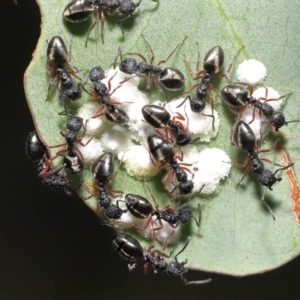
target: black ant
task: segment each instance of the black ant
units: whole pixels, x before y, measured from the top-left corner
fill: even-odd
[[[43,173],[46,169],[47,171],[51,168],[50,161],[48,154],[47,149],[40,140],[36,132],[34,131],[28,135],[26,143],[26,152],[30,159],[33,161],[37,168],[39,173]],[[59,172],[53,172],[55,173],[48,174],[48,176],[42,178],[42,183],[48,186],[55,191],[60,190],[64,190],[65,194],[71,195],[71,192],[69,188],[69,183],[64,177],[57,174]]]
[[[125,203],[128,210],[133,216],[139,219],[148,219],[143,229],[133,226],[136,229],[144,231],[148,228],[151,223],[153,223],[152,217],[155,216],[157,221],[159,222],[159,227],[153,228],[149,231],[152,235],[153,241],[155,238],[155,232],[163,228],[162,219],[175,229],[177,228],[179,224],[185,224],[192,218],[194,219],[198,227],[200,226],[201,210],[200,202],[198,205],[199,215],[198,221],[194,216],[192,209],[185,204],[180,206],[176,206],[174,210],[168,206],[161,210],[160,211],[159,206],[155,198],[148,185],[146,184],[148,190],[155,205],[155,210],[149,201],[143,197],[135,194],[127,194],[125,197]]]
[[[144,273],[147,273],[149,263],[153,268],[155,274],[159,271],[165,272],[169,275],[174,276],[180,276],[183,281],[186,285],[195,284],[202,284],[209,283],[211,279],[192,281],[188,281],[183,275],[188,272],[188,269],[183,266],[187,263],[187,258],[184,262],[179,262],[177,258],[186,248],[190,241],[190,237],[184,246],[175,256],[175,261],[168,263],[164,259],[171,257],[162,252],[157,250],[151,252],[151,246],[148,251],[143,250],[143,249],[138,241],[132,237],[126,234],[122,233],[117,233],[112,242],[115,249],[128,263],[128,268],[130,271],[134,269],[140,260],[144,261]]]
[[[61,85],[65,88],[65,89],[61,95],[60,96],[61,99],[66,100],[75,101],[81,98],[81,91],[80,87],[84,87],[80,84],[73,84],[72,78],[71,78],[70,74],[67,69],[63,67],[59,67],[58,69],[57,67],[57,73],[59,73],[59,77]]]
[[[98,211],[100,206],[104,208],[105,210],[104,214],[110,219],[116,220],[120,218],[127,210],[124,210],[119,207],[119,202],[125,202],[121,200],[116,201],[117,204],[112,204],[110,199],[109,194],[113,196],[116,193],[122,194],[123,192],[115,190],[107,191],[106,186],[112,182],[117,175],[118,171],[113,175],[114,167],[114,161],[112,153],[107,152],[100,155],[95,161],[92,166],[92,172],[93,176],[98,182],[97,192],[98,193],[94,194],[88,191],[92,195],[83,200],[87,200],[92,197],[96,197],[99,195]]]
[[[71,57],[71,47],[69,53],[63,39],[59,36],[55,36],[48,42],[47,51],[47,60],[46,67],[49,75],[53,78],[50,83],[48,87],[47,95],[46,100],[48,99],[51,86],[55,84],[59,79],[59,89],[60,91],[62,86],[69,91],[61,95],[62,99],[76,100],[81,97],[81,92],[78,85],[77,91],[74,90],[71,75],[79,79],[75,71],[71,68],[69,64]],[[58,74],[54,76],[55,71]]]
[[[194,85],[186,92],[182,95],[189,94],[196,88],[196,97],[192,98],[188,95],[183,101],[177,108],[178,108],[184,104],[186,100],[190,100],[190,107],[192,111],[196,113],[200,113],[205,116],[211,117],[213,121],[212,126],[214,131],[214,124],[215,118],[213,114],[214,105],[214,101],[212,96],[211,91],[215,89],[211,82],[210,82],[213,76],[218,77],[227,77],[227,75],[220,73],[222,67],[224,62],[224,53],[223,49],[219,46],[214,47],[208,51],[204,58],[203,65],[203,70],[199,71],[200,59],[199,61],[200,55],[199,44],[197,43],[198,58],[196,65],[196,74],[195,76],[192,70],[189,65],[189,73],[193,80],[201,79],[200,83]],[[206,105],[205,99],[208,94],[211,100],[212,115],[203,114],[202,111],[205,109]],[[244,46],[242,46],[238,51],[235,56],[233,61],[230,65],[227,71],[227,74],[229,73],[235,60],[237,56],[240,51]]]
[[[55,169],[45,170],[39,174],[40,177],[45,177],[49,176],[49,174],[58,172],[64,168],[70,173],[74,175],[81,175],[84,167],[83,163],[84,159],[81,153],[78,149],[76,144],[80,144],[82,146],[86,146],[92,140],[96,133],[90,138],[88,140],[85,144],[81,143],[86,131],[86,126],[88,121],[87,119],[84,123],[83,119],[77,116],[73,116],[67,121],[66,128],[69,130],[65,133],[61,132],[61,135],[65,138],[66,142],[65,144],[61,144],[54,146],[48,148],[55,148],[65,146],[67,146],[67,149],[62,150],[56,153],[56,156],[51,159],[52,160],[56,159],[59,156],[63,155],[63,164]],[[77,138],[77,133],[83,128],[83,132],[81,138]]]
[[[91,15],[94,11],[95,16],[95,20],[89,29],[86,39],[85,45],[87,48],[88,39],[91,32],[98,22],[101,20],[101,33],[102,43],[104,43],[104,33],[105,11],[108,16],[113,16],[118,13],[120,13],[126,17],[117,22],[117,24],[121,30],[124,37],[124,31],[120,24],[132,17],[136,9],[140,4],[141,0],[137,3],[135,3],[131,0],[73,0],[66,6],[63,13],[63,17],[68,21],[74,23],[81,22],[87,20]],[[157,0],[153,0],[151,1],[157,2]],[[117,8],[119,10],[116,12]]]
[[[248,154],[246,159],[242,166],[247,168],[243,176],[237,185],[241,183],[244,178],[249,172],[251,167],[254,173],[258,174],[258,182],[266,187],[266,188],[261,198],[262,202],[269,212],[275,221],[275,216],[270,206],[266,202],[264,198],[267,188],[271,190],[275,182],[283,180],[280,178],[275,176],[278,171],[284,170],[292,166],[294,163],[288,165],[283,167],[280,165],[273,163],[269,160],[265,159],[259,159],[258,154],[264,152],[269,152],[275,147],[276,143],[269,149],[263,150],[259,150],[259,147],[256,146],[256,138],[251,128],[248,124],[243,121],[238,121],[233,130],[232,136],[232,140],[235,146],[236,146],[247,151]],[[281,167],[273,173],[269,170],[265,169],[264,165],[262,160]],[[251,165],[249,162],[250,159]]]
[[[151,154],[158,162],[164,163],[168,163],[174,176],[175,173],[176,178],[179,183],[177,186],[175,185],[174,189],[167,194],[172,194],[175,189],[178,188],[181,195],[186,195],[192,192],[194,185],[192,180],[188,180],[188,176],[186,172],[187,171],[192,174],[192,173],[188,168],[179,166],[182,165],[188,166],[191,164],[179,163],[175,160],[178,159],[182,161],[182,156],[176,156],[174,146],[171,144],[166,142],[164,139],[157,135],[150,135],[147,139],[148,147]],[[167,172],[163,179],[164,182],[169,174],[169,172]],[[155,165],[151,158],[152,163]]]
[[[251,105],[262,113],[268,118],[269,122],[275,129],[275,131],[279,131],[282,126],[294,122],[300,122],[300,120],[293,120],[286,122],[284,114],[280,111],[274,111],[273,107],[266,102],[276,101],[291,95],[291,93],[281,96],[275,99],[267,99],[267,97],[261,97],[257,99],[252,96],[253,90],[251,86],[250,95],[248,95],[248,91],[241,85],[237,84],[231,84],[222,88],[221,93],[223,101],[230,107],[233,112],[237,114],[235,109],[241,108],[240,113],[239,111],[240,116],[247,106],[247,105]],[[249,124],[253,122],[255,116],[255,112],[253,109],[253,117]],[[262,103],[261,100],[266,100]]]
[[[145,105],[142,109],[142,113],[146,121],[152,126],[156,128],[166,128],[170,130],[175,137],[176,145],[183,146],[197,142],[199,138],[192,140],[190,136],[186,134],[186,131],[182,124],[175,119],[184,120],[184,118],[181,114],[177,113],[177,115],[171,119],[170,113],[164,108],[160,106],[156,105]]]
[[[129,118],[126,112],[121,108],[116,106],[115,104],[120,104],[120,103],[112,101],[110,96],[119,88],[121,87],[121,85],[117,86],[112,92],[110,92],[111,88],[111,82],[115,75],[112,76],[108,81],[108,87],[100,81],[105,78],[105,73],[101,67],[95,67],[91,69],[89,76],[90,80],[94,83],[94,88],[89,90],[92,92],[93,97],[88,100],[92,101],[96,101],[101,100],[103,105],[95,112],[92,118],[98,117],[102,115],[102,111],[105,107],[105,116],[108,121],[118,124],[125,124],[129,122]]]
[[[172,91],[178,91],[184,87],[185,79],[183,73],[177,69],[168,67],[162,70],[159,66],[164,63],[168,61],[180,45],[186,40],[187,36],[182,40],[168,56],[165,60],[159,61],[157,65],[153,65],[154,57],[154,53],[152,48],[146,40],[142,34],[142,37],[147,45],[149,49],[152,56],[150,60],[150,64],[148,64],[146,58],[142,55],[138,53],[132,52],[125,54],[128,55],[135,55],[139,56],[143,61],[139,63],[133,58],[129,58],[122,60],[121,50],[119,47],[119,54],[121,61],[119,68],[124,73],[132,75],[132,74],[141,75],[145,74],[148,78],[147,89],[150,89],[152,82],[152,75],[156,76],[155,80],[155,84],[158,90],[164,94],[161,85],[164,89]]]

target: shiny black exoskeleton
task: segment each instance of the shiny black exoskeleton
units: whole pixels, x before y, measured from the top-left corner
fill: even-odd
[[[33,161],[37,168],[39,173],[48,172],[49,174],[45,177],[42,178],[42,183],[46,185],[55,191],[60,190],[64,190],[66,194],[71,195],[71,192],[69,188],[69,182],[62,176],[56,173],[59,172],[49,173],[49,169],[51,169],[50,161],[49,158],[48,153],[46,148],[40,140],[36,132],[34,131],[28,135],[26,143],[26,152],[30,159]]]
[[[69,63],[68,62],[69,58],[69,53],[65,44],[63,40],[60,36],[55,36],[51,38],[52,39],[48,42],[47,51],[47,62],[48,62],[50,66],[55,66],[57,67],[64,66]]]
[[[292,122],[300,122],[300,120],[286,121],[284,114],[280,111],[275,111],[271,105],[266,102],[270,101],[274,101],[279,100],[291,94],[291,93],[282,96],[277,99],[271,99],[261,98],[257,99],[252,96],[252,91],[249,95],[247,90],[242,85],[236,84],[231,84],[222,88],[221,92],[222,98],[225,104],[229,106],[235,113],[235,109],[241,109],[240,113],[242,113],[248,104],[252,106],[260,111],[268,118],[269,122],[275,129],[277,132],[282,126]],[[266,100],[263,102],[259,100]]]
[[[87,20],[91,15],[94,11],[96,17],[95,21],[89,29],[87,36],[85,45],[87,46],[88,39],[91,32],[98,22],[101,20],[101,33],[102,43],[104,43],[104,38],[103,31],[105,19],[105,13],[111,16],[117,13],[121,14],[125,17],[117,22],[117,24],[121,30],[124,37],[124,31],[120,24],[132,17],[136,9],[140,4],[141,0],[137,3],[135,3],[131,0],[73,0],[66,6],[63,13],[63,17],[68,21],[74,23],[81,22]],[[157,2],[157,0],[153,0],[151,1]]]
[[[130,270],[134,269],[136,265],[139,260],[144,260],[144,251],[143,249],[137,240],[127,234],[123,233],[119,233],[117,234],[116,234],[112,241],[113,246],[114,248],[120,255],[122,257],[127,261],[129,270]]]
[[[199,228],[201,213],[201,207],[198,203],[199,217],[198,221],[194,216],[191,208],[185,205],[180,206],[175,208],[175,210],[168,207],[162,210],[160,210],[155,198],[148,186],[147,186],[155,205],[155,210],[149,201],[143,197],[139,195],[133,194],[127,194],[125,197],[125,203],[128,210],[133,216],[139,219],[148,219],[148,220],[145,226],[142,230],[146,230],[152,222],[152,218],[154,215],[159,222],[160,226],[150,230],[154,235],[156,230],[157,231],[163,228],[163,223],[160,221],[163,220],[169,223],[169,225],[176,229],[179,224],[186,224],[192,217]]]
[[[192,111],[196,113],[200,113],[205,116],[211,117],[213,120],[212,126],[214,131],[214,121],[215,119],[213,114],[211,115],[203,114],[202,112],[206,106],[205,98],[209,92],[210,82],[211,78],[220,72],[224,62],[224,51],[220,46],[216,46],[210,49],[204,58],[203,66],[203,70],[201,71],[196,70],[196,76],[194,77],[192,72],[190,68],[190,73],[194,80],[201,79],[200,83],[192,87],[187,93],[190,93],[196,87],[196,97],[192,98],[188,95],[184,100],[178,107],[184,104],[185,101],[188,100],[190,101],[190,107]],[[213,100],[211,96],[212,110],[214,107]],[[197,67],[199,64],[199,48],[198,51],[198,56]]]
[[[168,163],[172,170],[179,184],[173,188],[175,189],[169,193],[172,193],[177,187],[181,195],[185,195],[191,193],[194,187],[192,180],[188,180],[188,176],[185,170],[189,170],[186,168],[182,168],[176,160],[175,150],[173,144],[167,143],[164,139],[157,135],[150,135],[147,139],[148,147],[151,154],[158,162],[164,163]]]
[[[34,131],[28,135],[26,142],[26,153],[28,156],[37,166],[43,164],[44,159],[48,157],[47,150],[40,140],[36,132]]]
[[[104,213],[108,218],[114,220],[119,219],[126,210],[121,209],[119,206],[119,202],[125,202],[121,200],[116,201],[116,204],[112,204],[110,199],[108,189],[107,191],[106,186],[112,179],[112,175],[114,171],[114,161],[112,153],[107,152],[100,155],[94,162],[92,166],[92,175],[98,182],[97,190],[98,189],[97,195],[93,195],[87,198],[86,200],[92,197],[99,195],[99,205],[104,208],[105,212]],[[118,190],[114,192],[119,192]]]
[[[152,75],[156,76],[155,81],[156,86],[163,94],[163,91],[160,86],[161,85],[164,89],[172,91],[178,91],[184,87],[185,79],[183,73],[179,70],[175,68],[168,67],[164,69],[159,67],[162,63],[166,63],[174,53],[179,46],[185,41],[186,37],[181,41],[169,55],[165,60],[161,60],[157,65],[153,65],[154,55],[153,51],[149,43],[145,40],[144,36],[142,36],[148,46],[152,56],[149,64],[144,56],[138,53],[128,53],[125,55],[135,55],[139,56],[142,60],[139,64],[136,59],[132,58],[128,58],[122,61],[121,51],[119,47],[119,53],[121,60],[119,67],[121,71],[127,74],[134,75],[132,74],[141,75],[146,75],[148,78],[148,82],[147,86],[148,90],[151,86],[152,80]]]
[[[126,234],[122,233],[118,233],[113,239],[112,243],[115,250],[127,261],[129,270],[133,270],[139,261],[143,260],[145,265],[144,272],[147,273],[148,269],[148,264],[152,266],[154,273],[156,273],[159,271],[165,272],[169,275],[174,276],[180,276],[183,281],[186,285],[195,284],[202,284],[209,283],[211,279],[192,281],[188,281],[183,275],[189,271],[184,266],[188,261],[179,262],[177,258],[186,248],[189,244],[190,238],[188,238],[187,242],[184,246],[175,256],[175,260],[169,263],[165,262],[165,257],[170,257],[165,254],[157,250],[153,251],[149,250],[147,251],[143,250],[143,249],[138,241],[132,237]]]
[[[74,23],[81,22],[87,20],[91,15],[94,12],[94,8],[91,0],[73,0],[69,3],[68,3],[63,12],[63,17],[68,21]]]
[[[233,130],[232,140],[234,144],[238,147],[243,149],[247,151],[247,158],[242,166],[246,166],[246,170],[243,176],[238,184],[241,182],[250,170],[251,166],[254,173],[258,174],[258,182],[267,188],[271,190],[273,185],[278,181],[283,179],[275,176],[278,171],[286,169],[293,165],[293,163],[278,169],[273,173],[265,168],[262,160],[269,162],[269,160],[263,159],[259,159],[258,154],[260,151],[256,145],[256,139],[254,134],[252,130],[248,124],[243,121],[238,121],[235,126]],[[275,217],[273,211],[264,199],[266,190],[265,190],[263,194],[261,199],[263,203],[275,221]],[[264,153],[270,150],[263,150]],[[251,164],[248,163],[250,159]]]
[[[46,100],[48,99],[50,89],[52,85],[59,81],[59,88],[60,92],[62,86],[64,89],[60,96],[64,100],[69,100],[74,101],[80,99],[81,95],[80,85],[74,85],[71,76],[72,75],[77,78],[79,78],[74,70],[69,66],[70,56],[70,52],[68,52],[67,48],[62,38],[58,36],[54,36],[48,43],[47,50],[47,63],[46,65],[49,76],[54,76],[49,85]],[[53,74],[57,73],[57,75]]]
[[[192,140],[190,136],[186,132],[181,123],[172,121],[176,119],[175,116],[171,121],[171,116],[169,112],[164,108],[160,106],[156,105],[145,105],[142,109],[142,113],[145,120],[152,126],[159,129],[167,128],[171,131],[175,138],[176,145],[183,146],[194,143],[200,139]],[[179,118],[182,119],[182,117]]]

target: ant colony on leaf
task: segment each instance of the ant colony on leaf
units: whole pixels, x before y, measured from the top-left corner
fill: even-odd
[[[167,175],[163,179],[163,184],[167,192],[171,192],[180,183],[172,171],[172,165],[161,163],[153,159],[146,139],[152,135],[157,135],[158,130],[145,121],[142,111],[143,107],[150,103],[147,95],[138,89],[140,77],[127,75],[117,68],[108,70],[102,82],[107,85],[109,81],[113,102],[123,109],[129,117],[126,127],[108,121],[104,113],[96,117],[92,117],[100,107],[91,101],[85,104],[79,109],[78,114],[86,124],[86,131],[83,143],[93,137],[87,145],[78,147],[86,163],[91,164],[103,151],[110,152],[122,162],[128,174],[140,180],[148,180],[156,176],[162,167]],[[200,192],[204,194],[210,194],[215,193],[221,180],[228,176],[231,168],[230,159],[223,150],[216,148],[208,148],[199,152],[193,143],[185,147],[183,161],[189,171],[187,180],[193,182],[193,188],[187,194],[196,195]],[[202,114],[211,115],[212,111],[210,107],[206,107],[201,115],[193,112],[187,104],[177,107],[185,99],[181,98],[173,100],[168,103],[157,101],[152,104],[162,107],[173,117],[179,115],[183,116],[182,124],[195,142],[208,142],[217,135],[220,123],[218,113],[214,109],[214,131],[212,127],[212,119]],[[162,219],[163,228],[156,231],[156,239],[162,242],[176,243],[180,236],[180,224],[175,229]],[[143,229],[148,220],[141,219],[136,222],[134,217],[127,210],[116,223],[119,227],[129,226],[133,223]],[[139,233],[149,237],[152,226],[158,227],[156,217],[153,215],[153,224]],[[181,149],[174,146],[174,154],[180,156]],[[122,197],[112,200],[115,204]],[[164,134],[163,130],[159,131]]]

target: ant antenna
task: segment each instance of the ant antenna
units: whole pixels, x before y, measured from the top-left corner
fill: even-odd
[[[269,212],[275,222],[276,219],[275,216],[271,208],[266,202],[264,198],[265,196],[266,191],[268,187],[267,186],[262,196],[261,200],[264,205]],[[280,180],[282,179],[280,178],[279,178]]]
[[[284,170],[294,165],[294,163],[292,163],[284,167],[277,169],[274,173],[274,177],[276,173],[281,170]],[[280,179],[281,181],[281,178],[279,178],[276,180]]]
[[[185,250],[188,245],[190,241],[190,237],[188,237],[188,239],[186,243],[182,249],[175,255],[175,259],[176,263],[180,264],[179,263],[177,259],[178,256]]]
[[[195,284],[205,284],[211,282],[211,278],[205,280],[189,281],[181,274],[180,276],[183,281],[186,285]],[[187,263],[187,258],[184,262],[180,263],[178,262],[177,257],[180,254],[185,250],[188,245],[190,241],[190,237],[188,237],[188,239],[186,243],[182,249],[176,254],[175,259],[176,263],[179,265],[183,265]],[[188,270],[189,269],[185,269],[184,273],[186,273]]]
[[[197,207],[199,212],[199,216],[198,221],[194,216],[194,220],[195,220],[198,227],[200,227],[200,223],[202,215],[202,208],[200,203],[198,203]]]

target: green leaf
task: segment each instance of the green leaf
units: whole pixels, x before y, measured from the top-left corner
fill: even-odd
[[[114,60],[119,46],[123,52],[139,52],[149,57],[147,47],[141,37],[143,33],[155,51],[156,62],[167,57],[171,50],[184,36],[188,36],[186,41],[168,62],[168,66],[176,67],[183,71],[186,77],[186,90],[195,83],[190,78],[183,54],[187,55],[194,70],[197,58],[196,42],[200,43],[202,61],[206,52],[214,46],[219,45],[224,49],[226,69],[240,45],[246,45],[236,61],[252,58],[260,60],[266,65],[268,72],[265,84],[274,88],[282,94],[293,92],[282,108],[287,120],[300,119],[300,107],[298,99],[300,62],[297,58],[300,43],[298,33],[300,4],[296,1],[220,1],[216,0],[208,1],[191,0],[187,1],[160,0],[159,5],[149,0],[143,0],[132,18],[124,23],[125,39],[116,23],[120,17],[107,17],[104,30],[105,44],[101,44],[99,26],[92,32],[86,49],[84,44],[87,32],[93,21],[92,19],[84,23],[70,24],[62,19],[62,13],[67,1],[55,0],[51,1],[39,0],[42,16],[42,32],[32,61],[25,75],[25,88],[29,107],[32,113],[36,128],[46,145],[55,145],[65,142],[59,133],[68,119],[57,114],[63,109],[55,87],[51,89],[49,101],[45,101],[50,80],[46,70],[46,40],[55,35],[61,36],[69,47],[70,36],[74,34],[71,65],[81,69],[88,69],[99,64],[106,70]],[[291,188],[285,171],[278,173],[284,180],[275,184],[273,191],[267,191],[266,200],[274,211],[276,218],[275,223],[260,201],[263,190],[255,175],[249,174],[240,186],[235,187],[245,170],[233,167],[229,178],[222,182],[218,194],[207,197],[199,196],[191,202],[195,212],[198,200],[202,205],[203,214],[200,229],[193,221],[183,227],[183,232],[177,252],[186,241],[188,236],[192,236],[190,244],[180,257],[188,259],[188,266],[194,269],[237,275],[245,275],[263,272],[277,267],[287,262],[300,253],[300,230],[292,210]],[[220,130],[216,138],[210,143],[201,143],[197,148],[216,147],[224,149],[234,162],[241,163],[246,156],[245,152],[230,145],[230,130],[235,121],[235,117],[224,105],[215,105],[221,117]],[[113,188],[142,195],[149,199],[148,193],[143,183],[127,175],[126,171],[121,168],[119,174],[113,184]],[[299,143],[297,139],[284,138],[280,143],[295,160],[295,172],[299,176],[300,170],[297,158],[299,151]],[[169,200],[163,194],[159,178],[150,184],[162,208]],[[282,128],[282,133],[298,135],[300,123],[292,123]],[[275,149],[271,153],[264,155],[275,162],[284,164],[279,151]],[[262,148],[268,148],[279,135],[271,133]],[[150,92],[151,100],[162,99],[161,94],[153,87]],[[218,90],[226,84],[226,80],[215,80],[215,85]],[[86,169],[84,173],[85,183],[91,176],[90,170]],[[75,107],[87,101],[88,96],[84,93],[82,98]],[[93,199],[88,203],[95,208],[97,200]],[[276,167],[267,164],[267,168],[274,171]],[[173,94],[168,93],[166,98],[171,99]],[[139,238],[144,246],[146,240]],[[234,69],[230,75],[234,79]],[[156,248],[161,249],[157,242]],[[78,193],[83,194],[83,188]]]

